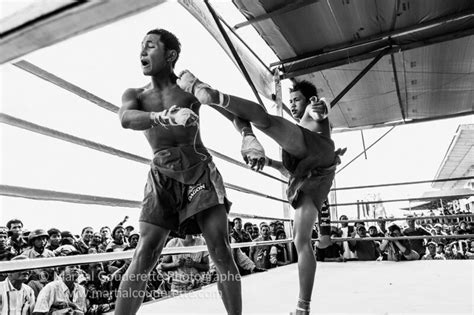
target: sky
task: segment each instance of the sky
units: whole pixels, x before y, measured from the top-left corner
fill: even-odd
[[[148,11],[26,55],[22,58],[118,106],[124,90],[130,87],[139,87],[148,83],[148,78],[142,75],[139,60],[140,42],[148,30],[159,27],[174,32],[182,43],[182,52],[175,71],[189,69],[204,81],[225,92],[256,100],[243,77],[221,48],[198,22],[176,2],[170,1]],[[0,184],[135,200],[142,200],[148,166],[6,125],[0,124],[1,149],[0,160],[1,167]],[[1,112],[41,125],[149,158],[152,154],[142,132],[122,129],[116,115],[9,64],[0,65],[1,81]],[[336,176],[337,187],[433,179],[440,165],[459,124],[472,123],[472,116],[395,127],[386,137],[367,152],[367,159],[361,157]],[[40,201],[0,196],[0,225],[12,218],[20,218],[27,229],[55,227],[77,233],[86,225],[97,229],[105,225],[113,227],[127,215],[130,224],[137,226],[139,209],[85,205],[60,202]],[[204,106],[201,111],[201,129],[203,141],[209,148],[240,160],[240,137],[229,121],[213,110]],[[223,181],[282,198],[280,183],[215,158],[215,162],[222,174]],[[279,217],[283,217],[283,209],[280,202],[238,192],[226,190],[233,204],[232,212]],[[429,184],[342,192],[337,193],[337,202],[353,202],[378,192],[382,199],[404,198],[418,196],[431,188]],[[343,166],[363,150],[360,130],[332,135],[337,147],[347,147],[348,151],[343,158]],[[277,59],[251,32],[251,28],[246,28],[244,35],[267,64]],[[257,135],[270,157],[278,159],[278,148],[272,140],[257,131]],[[243,21],[243,17],[228,10],[223,2],[216,2],[217,9],[232,24]],[[366,147],[384,134],[389,128],[363,130]],[[2,1],[2,16],[26,4],[21,1]],[[408,203],[384,204],[388,212],[399,216],[399,209]],[[351,218],[357,217],[355,206],[338,208],[338,214],[345,213]],[[278,176],[277,172],[267,168],[266,172]],[[288,90],[284,88],[284,100],[288,99]]]

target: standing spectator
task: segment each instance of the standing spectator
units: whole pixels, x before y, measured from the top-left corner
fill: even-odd
[[[127,241],[128,243],[129,237],[131,234],[135,229],[132,225],[129,225],[125,227],[124,236],[126,241]]]
[[[349,225],[347,222],[340,223],[341,225],[340,229],[339,227],[338,233],[342,238],[346,238],[351,237],[351,236],[354,232],[354,227]],[[346,240],[342,243],[343,253],[343,258],[346,260],[353,260],[357,258],[354,252],[350,250],[349,244]],[[341,221],[347,221],[348,217],[345,215],[341,215],[339,219]]]
[[[13,219],[7,222],[7,227],[9,230],[10,237],[9,240],[9,244],[15,251],[15,255],[20,255],[23,251],[28,245],[26,241],[24,240],[22,236],[23,228],[23,224],[21,220],[17,219]]]
[[[429,242],[426,247],[427,247],[426,253],[422,258],[422,260],[445,260],[445,258],[437,253],[437,244],[434,242]]]
[[[325,248],[322,248],[318,247],[319,243],[320,242],[316,242],[316,257],[317,261],[333,261],[340,262],[344,261],[343,255],[343,251],[342,247],[341,242],[332,242],[332,245],[329,246]],[[330,233],[331,238],[337,237],[339,236],[337,228],[333,226]]]
[[[456,234],[462,235],[465,234],[469,234],[469,233],[467,229],[467,225],[466,221],[463,221],[459,222],[459,229],[458,229]]]
[[[443,257],[445,257],[445,245],[441,243],[439,243],[437,247],[437,252],[436,250],[437,254],[438,254]]]
[[[270,257],[270,253],[271,245],[261,245],[257,246],[251,247],[250,252],[250,257],[254,262],[258,268],[267,269],[271,268]],[[260,236],[253,240],[256,242],[261,241],[267,241],[271,240],[269,233],[269,226],[264,223],[261,227],[261,236]]]
[[[271,247],[270,252],[270,260],[272,267],[274,267],[286,265],[290,263],[290,261],[288,253],[287,244],[281,243],[283,244],[276,244]],[[284,230],[278,230],[276,233],[276,239],[279,240],[286,239],[286,234]]]
[[[89,243],[89,248],[88,253],[101,253],[105,252],[105,248],[102,242],[102,237],[100,233],[96,232],[95,232],[92,237]]]
[[[409,217],[408,219],[407,217],[407,223],[408,227],[403,230],[403,234],[407,236],[431,236],[431,233],[426,230],[422,227],[420,226],[415,226],[415,220],[413,217]],[[409,242],[412,249],[416,251],[419,255],[421,257],[423,257],[425,253],[425,249],[424,240],[422,239],[410,239]]]
[[[260,235],[260,231],[258,226],[254,225],[253,226],[252,228],[252,232],[251,236],[252,240],[253,240],[257,239]]]
[[[81,233],[81,237],[76,242],[76,247],[80,254],[87,254],[89,251],[89,244],[94,232],[93,228],[88,226],[83,228]]]
[[[128,238],[129,240],[129,245],[123,250],[131,250],[136,248],[138,244],[140,235],[138,231],[132,231]]]
[[[410,244],[407,240],[389,240],[385,239],[387,240],[383,240],[380,246],[380,251],[382,252],[387,251],[387,260],[391,261],[410,260],[419,260],[419,254],[415,251],[411,249]],[[399,237],[403,235],[399,226],[395,224],[389,225],[387,236],[394,237]]]
[[[363,241],[358,241],[354,240],[354,241],[350,240],[349,243],[350,248],[356,253],[358,260],[363,261],[373,261],[377,259],[380,255],[377,246],[376,242],[371,240]],[[360,238],[367,238],[367,232],[365,226],[359,226],[357,229],[357,233],[354,237],[355,239]]]
[[[33,290],[28,286],[24,284],[27,280],[29,273],[28,271],[9,272],[5,281],[0,282],[0,306],[1,314],[14,315],[31,314],[35,306],[35,296]],[[27,257],[21,255],[13,258],[12,260],[18,260],[27,259]]]
[[[242,229],[242,219],[237,217],[233,219],[233,228],[230,233],[231,241],[231,243],[238,243],[251,242],[252,240],[250,236],[244,229]],[[241,250],[248,256],[250,252],[250,248],[248,247],[242,247]]]
[[[12,259],[15,256],[16,252],[12,247],[8,245],[8,231],[7,227],[4,227],[0,226],[0,261],[8,261]]]
[[[47,249],[54,252],[60,245],[61,247],[61,240],[62,240],[61,236],[61,232],[60,230],[55,228],[52,228],[47,231],[47,232],[49,236],[49,242],[45,249]]]
[[[119,225],[114,228],[112,232],[112,236],[113,240],[109,243],[106,249],[106,253],[107,252],[124,251],[122,250],[127,246],[124,235],[125,229],[120,225]]]
[[[57,280],[49,283],[43,288],[38,296],[34,311],[35,315],[49,314],[55,311],[61,311],[60,314],[82,314],[86,312],[86,295],[84,287],[76,283],[76,281],[79,275],[79,269],[74,266],[69,266],[65,267],[60,267],[61,277]]]
[[[108,244],[112,241],[111,232],[111,231],[110,227],[106,226],[105,226],[100,229],[100,233],[102,236],[102,241],[104,248],[106,248]]]
[[[250,237],[252,239],[253,226],[253,224],[249,222],[246,222],[244,225],[244,229]]]
[[[55,257],[54,253],[46,248],[49,237],[48,233],[42,229],[35,229],[29,234],[28,238],[28,242],[31,247],[23,251],[22,255],[31,258],[40,258]]]

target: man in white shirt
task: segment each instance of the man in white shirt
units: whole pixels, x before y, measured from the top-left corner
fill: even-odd
[[[76,281],[79,275],[78,270],[75,266],[67,266],[62,273],[60,279],[49,283],[40,291],[34,311],[34,315],[49,314],[48,312],[52,312],[61,310],[61,312],[69,311],[75,315],[84,314],[86,311],[86,295],[84,287],[76,283]]]
[[[20,315],[31,314],[35,306],[35,296],[32,289],[24,283],[28,279],[29,273],[28,271],[9,272],[6,279],[0,283],[0,303],[1,315]],[[17,256],[11,259],[13,260],[18,260],[27,259],[27,256]]]

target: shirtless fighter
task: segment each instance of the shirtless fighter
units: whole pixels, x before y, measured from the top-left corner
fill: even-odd
[[[267,159],[267,165],[274,167],[282,171],[286,169],[289,173],[289,180],[287,192],[288,200],[295,209],[294,240],[298,255],[299,283],[299,297],[296,309],[296,314],[309,314],[311,297],[316,269],[316,261],[311,244],[311,236],[313,227],[319,212],[320,226],[319,247],[323,248],[330,245],[330,226],[321,220],[322,203],[326,200],[335,175],[335,170],[340,161],[341,150],[334,151],[335,146],[330,137],[330,125],[327,117],[328,111],[325,101],[318,99],[315,86],[307,81],[295,83],[291,91],[290,100],[292,114],[299,122],[295,124],[281,117],[270,115],[259,104],[231,95],[224,94],[199,81],[190,71],[183,71],[177,82],[182,88],[194,94],[202,104],[218,105],[252,124],[277,142],[283,150],[283,162],[278,162]]]
[[[142,302],[148,274],[157,262],[170,230],[174,230],[189,234],[203,233],[211,258],[216,264],[218,275],[218,287],[228,314],[241,314],[241,288],[239,275],[231,253],[227,229],[227,214],[231,205],[226,196],[223,181],[200,137],[199,130],[199,116],[200,103],[194,96],[177,87],[174,67],[181,50],[179,40],[171,33],[162,29],[156,29],[147,33],[142,43],[140,58],[143,74],[151,77],[151,82],[143,88],[130,88],[124,92],[119,116],[123,128],[143,131],[153,151],[154,155],[145,189],[140,220],[140,239],[131,263],[120,284],[115,314],[131,315],[136,313]],[[265,156],[263,149],[253,134],[249,124],[221,108],[213,107],[233,122],[235,126],[243,135],[242,153],[245,159],[258,169],[264,166]]]

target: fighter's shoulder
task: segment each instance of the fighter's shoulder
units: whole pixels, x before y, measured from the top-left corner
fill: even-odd
[[[177,93],[179,93],[179,97],[182,102],[186,104],[192,105],[196,105],[200,104],[199,100],[192,94],[185,91],[181,89],[179,89]]]
[[[139,98],[141,94],[142,94],[147,90],[147,86],[143,86],[145,87],[133,88],[127,88],[123,93],[123,97],[132,98]]]

